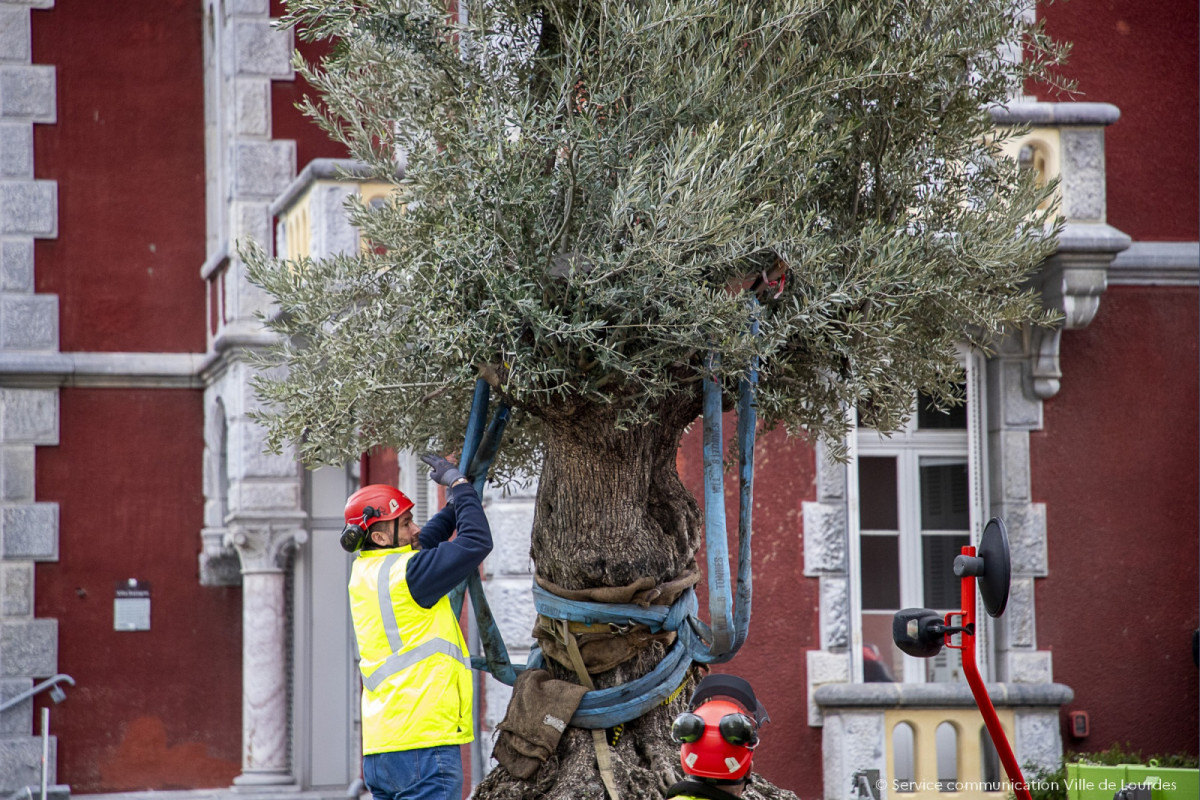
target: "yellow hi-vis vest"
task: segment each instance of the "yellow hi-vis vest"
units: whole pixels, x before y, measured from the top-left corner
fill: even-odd
[[[410,546],[394,549],[361,551],[353,566],[348,591],[359,653],[363,687],[362,698],[363,755],[470,742],[473,738],[472,707],[472,681],[468,651],[448,598],[443,596],[431,609],[422,608],[412,597],[405,577],[408,562],[416,553]]]

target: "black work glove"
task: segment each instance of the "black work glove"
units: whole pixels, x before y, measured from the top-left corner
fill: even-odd
[[[431,468],[430,478],[438,484],[449,487],[456,481],[466,476],[452,463],[445,458],[432,453],[421,456],[421,460]]]

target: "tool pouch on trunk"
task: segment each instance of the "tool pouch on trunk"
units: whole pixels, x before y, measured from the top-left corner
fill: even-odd
[[[574,714],[588,688],[577,684],[553,679],[547,670],[526,670],[517,677],[505,717],[498,727],[499,733],[492,754],[513,776],[528,779],[554,753],[570,719]]]

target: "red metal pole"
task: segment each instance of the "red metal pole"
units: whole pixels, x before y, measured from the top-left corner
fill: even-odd
[[[1030,792],[985,686],[977,665],[973,633],[963,632],[960,647],[962,655],[963,669],[977,705],[982,715],[990,736],[1010,781],[1017,800],[1031,800]],[[962,626],[974,631],[976,622],[975,576],[965,575],[961,578]],[[972,546],[964,546],[961,551],[962,555],[974,557],[977,549]]]

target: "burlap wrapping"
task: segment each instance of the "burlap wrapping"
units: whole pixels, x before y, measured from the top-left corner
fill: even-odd
[[[588,672],[592,674],[603,673],[631,659],[654,642],[661,642],[664,648],[671,647],[677,635],[672,631],[653,633],[644,624],[625,627],[603,625],[589,626],[572,623],[571,628],[576,635],[579,649]],[[672,605],[685,590],[697,583],[700,577],[699,568],[694,564],[677,578],[662,584],[654,584],[652,578],[646,577],[624,587],[601,587],[579,590],[564,589],[540,577],[535,578],[543,589],[565,599],[613,604],[626,603],[647,607],[651,605]],[[555,626],[540,615],[533,632],[544,655],[571,670],[571,660]]]
[[[583,685],[553,679],[546,670],[524,670],[516,679],[504,720],[498,726],[499,733],[493,751],[493,757],[514,776],[526,779],[533,776],[539,767],[555,752],[562,734],[587,690]]]

